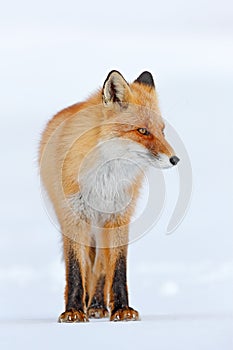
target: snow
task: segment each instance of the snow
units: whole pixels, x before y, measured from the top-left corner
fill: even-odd
[[[207,315],[200,317],[192,315],[150,315],[144,317],[144,321],[139,322],[111,323],[104,321],[92,321],[86,324],[56,324],[52,319],[37,319],[17,320],[0,324],[3,335],[1,338],[2,348],[9,349],[17,344],[17,348],[38,349],[63,349],[69,347],[84,347],[87,349],[95,348],[126,349],[131,348],[151,350],[158,348],[161,350],[166,350],[171,348],[180,349],[200,350],[209,349],[213,350],[226,349],[231,349],[232,343],[232,330],[230,318],[212,315]]]
[[[118,11],[112,12],[111,19],[105,15],[112,5],[104,0],[96,5],[85,1],[80,12],[78,3],[70,0],[65,4],[41,1],[37,4],[24,0],[5,3],[0,15],[1,31],[0,51],[1,57],[1,110],[0,127],[1,159],[0,298],[0,349],[44,349],[71,347],[100,348],[104,346],[112,348],[195,350],[231,350],[233,346],[233,276],[232,197],[232,118],[233,62],[231,4],[225,0],[221,4],[207,0],[188,3],[182,0],[166,1],[157,6],[151,1],[146,1],[142,12],[139,5],[120,2]],[[140,311],[142,320],[138,322],[112,323],[105,321],[92,321],[87,324],[57,324],[57,317],[63,310],[64,269],[62,261],[60,234],[47,217],[41,196],[36,159],[40,134],[47,121],[57,110],[84,98],[102,83],[110,69],[119,69],[130,82],[146,69],[154,73],[163,115],[181,136],[190,157],[193,173],[193,191],[191,204],[183,221],[174,233],[166,236],[166,228],[176,203],[178,192],[178,173],[174,170],[164,173],[166,188],[166,201],[164,209],[156,226],[129,246],[129,286],[131,305]],[[147,193],[141,199],[141,205],[146,201]]]

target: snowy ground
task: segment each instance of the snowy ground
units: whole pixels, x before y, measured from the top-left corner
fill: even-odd
[[[67,347],[84,347],[87,349],[95,348],[126,349],[130,348],[151,350],[158,349],[162,350],[173,349],[205,350],[206,349],[216,350],[225,349],[232,349],[232,319],[226,316],[212,315],[197,315],[158,315],[144,316],[144,320],[140,322],[128,323],[111,323],[100,321],[91,322],[87,324],[74,324],[70,325],[56,324],[52,319],[32,319],[7,321],[0,324],[2,333],[1,340],[1,349],[12,349],[16,347],[20,349],[63,349]]]
[[[153,2],[146,1],[147,20],[141,18],[141,9],[135,5],[134,16],[128,14],[131,5],[121,3],[126,7],[121,19],[117,13],[104,26],[103,19],[97,22],[95,14],[102,16],[99,7],[90,12],[88,3],[83,4],[83,15],[71,0],[70,5],[76,7],[73,11],[52,1],[47,4],[43,1],[38,5],[24,0],[11,6],[11,2],[5,3],[5,11],[1,11],[1,87],[1,200],[0,204],[1,220],[0,269],[0,349],[44,349],[71,347],[100,348],[104,346],[112,348],[195,350],[231,350],[233,346],[233,280],[232,193],[232,116],[233,66],[231,9],[227,8],[227,1],[221,2],[221,8],[211,2],[203,1],[189,2],[189,8],[183,0],[161,4],[161,9],[153,9]],[[142,322],[117,324],[104,321],[92,321],[88,324],[63,325],[55,323],[59,313],[63,311],[64,268],[61,259],[60,236],[46,215],[41,201],[38,174],[35,161],[40,133],[46,122],[56,111],[85,97],[103,82],[107,73],[113,68],[118,69],[131,81],[145,69],[155,73],[163,115],[176,129],[187,148],[192,163],[194,182],[192,202],[184,221],[172,235],[166,237],[165,230],[176,200],[178,191],[178,177],[174,170],[165,175],[167,194],[166,207],[157,226],[141,239],[130,245],[129,264],[129,285],[131,304],[141,312]],[[122,24],[120,34],[117,26],[119,19]],[[103,1],[103,8],[109,4]],[[176,9],[176,19],[172,16]],[[111,33],[105,29],[112,27]],[[74,20],[77,14],[79,21]]]

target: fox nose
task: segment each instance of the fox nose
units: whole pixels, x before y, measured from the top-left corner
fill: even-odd
[[[174,156],[170,157],[170,162],[172,165],[176,165],[179,161],[180,160],[177,156]]]

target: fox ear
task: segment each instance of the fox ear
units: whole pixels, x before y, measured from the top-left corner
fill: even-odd
[[[133,82],[140,83],[150,86],[154,88],[155,86],[153,77],[151,73],[147,71],[145,71]]]
[[[116,102],[121,105],[123,103],[128,101],[130,94],[131,94],[129,85],[124,78],[118,71],[114,70],[108,74],[108,75],[104,83],[103,88],[102,94],[103,98],[103,103],[107,106],[111,104],[112,103]]]

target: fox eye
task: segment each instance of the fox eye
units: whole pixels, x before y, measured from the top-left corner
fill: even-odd
[[[146,128],[138,128],[137,130],[139,133],[147,136],[151,134],[150,133]]]

